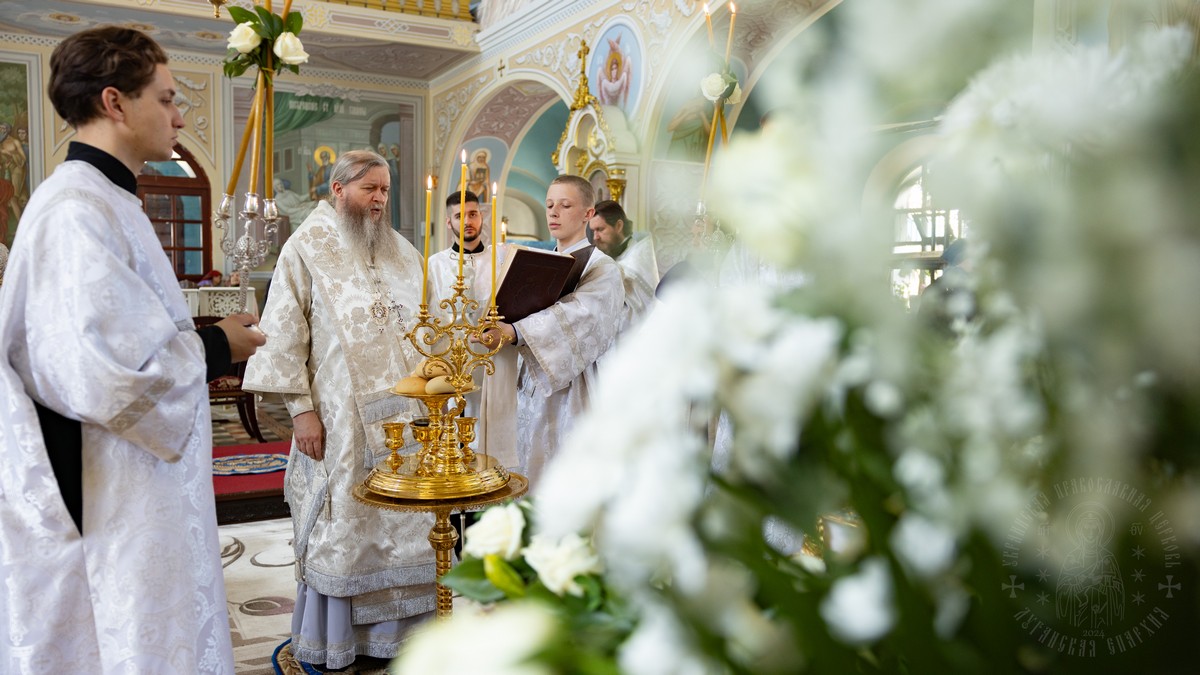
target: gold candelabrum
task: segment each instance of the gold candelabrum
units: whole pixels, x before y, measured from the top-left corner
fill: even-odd
[[[415,418],[411,424],[412,436],[421,447],[416,453],[402,456],[399,452],[404,445],[402,422],[383,423],[387,446],[391,452],[386,460],[372,471],[364,485],[369,492],[393,498],[425,500],[454,499],[485,494],[506,487],[510,477],[508,470],[486,452],[475,452],[470,445],[476,440],[476,417],[462,416],[466,403],[465,396],[475,389],[473,373],[481,367],[488,376],[495,373],[492,357],[503,347],[503,339],[490,346],[483,341],[484,332],[497,328],[501,318],[493,301],[480,321],[473,321],[470,316],[479,309],[481,303],[466,296],[466,285],[460,270],[451,297],[441,300],[437,305],[446,312],[445,317],[432,317],[427,302],[422,303],[416,325],[404,336],[425,359],[426,366],[448,373],[445,380],[453,387],[453,392],[420,394],[400,391],[396,386],[392,392],[417,400],[426,411],[425,416]]]

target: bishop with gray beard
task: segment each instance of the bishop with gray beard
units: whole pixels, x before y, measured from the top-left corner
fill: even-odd
[[[292,650],[300,660],[340,670],[362,655],[391,659],[410,628],[433,614],[434,555],[426,540],[432,516],[386,511],[359,503],[351,497],[353,488],[366,480],[370,468],[387,456],[381,424],[388,421],[410,421],[417,412],[410,400],[390,394],[390,387],[417,367],[419,356],[404,337],[420,305],[422,261],[414,246],[389,227],[390,173],[385,159],[370,151],[348,151],[337,159],[330,176],[330,202],[321,202],[282,247],[260,326],[273,338],[248,364],[243,385],[246,390],[281,394],[293,419],[294,435],[284,491],[293,517],[298,592],[292,626]]]

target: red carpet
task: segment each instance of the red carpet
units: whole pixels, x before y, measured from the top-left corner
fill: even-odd
[[[247,493],[276,492],[282,494],[284,471],[266,473],[213,477],[214,490],[217,500],[227,499],[234,495],[243,495]],[[274,442],[213,447],[213,458],[235,455],[270,453],[287,455],[290,451],[291,441],[278,441]]]

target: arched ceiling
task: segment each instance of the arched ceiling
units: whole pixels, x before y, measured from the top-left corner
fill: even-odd
[[[519,133],[546,104],[558,97],[550,87],[538,82],[527,80],[513,82],[496,92],[483,107],[479,109],[464,137],[468,139],[483,136],[491,136],[499,139],[511,148],[516,140]]]
[[[68,0],[0,0],[0,32],[61,38],[92,26],[104,24],[128,25],[146,31],[168,50],[207,53],[219,58],[225,56],[227,35],[234,25],[225,12],[220,19],[158,11],[142,6],[118,6]],[[403,42],[407,39],[447,37],[447,28],[409,26],[401,18],[377,20],[359,16],[345,18],[341,23],[348,24],[354,19],[364,20],[364,33],[372,32],[381,37],[326,33],[307,25],[301,36],[310,55],[309,67],[427,81],[469,57],[477,50],[472,43],[469,48],[448,48]],[[473,25],[467,22],[457,22],[464,30]],[[395,36],[395,40],[387,39],[389,31]],[[329,5],[331,14],[338,5]],[[208,2],[199,2],[205,8]]]

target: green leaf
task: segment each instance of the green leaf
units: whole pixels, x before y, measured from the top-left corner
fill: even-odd
[[[495,602],[505,598],[505,594],[488,580],[484,572],[483,561],[476,559],[466,559],[454,567],[440,579],[442,585],[453,590],[470,599],[483,603]]]
[[[295,64],[284,64],[284,67],[296,74],[300,73],[299,72],[299,66]]]
[[[584,591],[584,597],[587,603],[586,605],[587,611],[592,612],[596,611],[601,606],[603,598],[603,590],[599,580],[596,576],[590,575],[581,575],[574,578]]]
[[[297,11],[289,12],[289,13],[285,20],[285,31],[290,32],[298,36],[303,28],[303,14]]]
[[[273,35],[277,37],[284,32],[284,23],[281,17],[276,14],[270,14],[270,24]]]
[[[239,24],[248,22],[257,23],[257,18],[255,13],[237,6],[229,5],[226,8],[231,18]]]
[[[264,7],[260,5],[255,5],[254,10],[257,14],[261,23],[266,26],[271,26],[271,20],[272,12],[270,12]]]
[[[485,555],[483,566],[486,578],[496,587],[503,591],[509,598],[517,598],[525,596],[526,592],[525,584],[514,568],[496,554]]]
[[[252,26],[256,33],[266,40],[272,40],[273,38],[268,28],[264,27],[262,24],[256,23]]]

